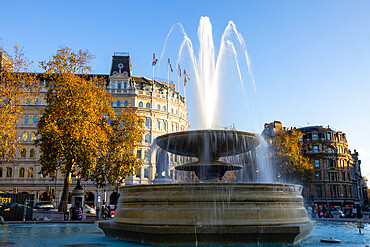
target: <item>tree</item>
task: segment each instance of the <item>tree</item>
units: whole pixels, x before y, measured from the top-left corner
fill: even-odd
[[[272,143],[273,159],[275,163],[278,174],[284,179],[290,182],[292,182],[304,184],[308,184],[312,179],[314,175],[314,171],[312,166],[309,162],[308,158],[302,155],[300,138],[303,134],[301,132],[293,130],[294,131],[281,131],[276,133],[272,138]]]
[[[99,187],[103,187],[107,184],[113,185],[117,188],[122,184],[123,180],[132,174],[135,174],[140,168],[142,164],[142,160],[137,158],[136,152],[142,139],[142,135],[145,133],[144,126],[144,120],[140,118],[136,109],[130,108],[124,108],[121,112],[115,119],[111,121],[112,132],[109,138],[108,150],[105,156],[101,156],[99,160],[92,180],[96,182]]]
[[[38,95],[39,84],[35,74],[30,72],[30,68],[32,64],[25,55],[23,49],[16,45],[14,47],[14,55],[11,59],[4,50],[0,47],[0,157],[3,157],[6,153],[9,160],[15,156],[15,149],[19,148],[20,144],[17,135],[17,127],[19,123],[19,117],[22,113],[24,103],[31,100]]]
[[[109,139],[112,134],[112,129],[107,120],[114,117],[114,112],[110,106],[111,97],[105,91],[105,81],[101,78],[94,76],[89,76],[85,73],[91,71],[89,63],[93,57],[88,51],[78,50],[76,53],[69,48],[61,46],[51,60],[47,62],[40,62],[41,66],[45,71],[45,78],[49,78],[46,83],[47,90],[46,97],[47,105],[44,112],[37,125],[39,138],[35,142],[40,147],[41,155],[40,162],[42,167],[41,172],[44,175],[49,175],[54,178],[57,170],[60,170],[64,176],[64,185],[60,204],[59,205],[59,211],[65,211],[67,207],[68,194],[72,175],[79,180],[83,179],[87,180],[95,173],[95,169],[101,156],[107,155],[106,154],[109,143]]]

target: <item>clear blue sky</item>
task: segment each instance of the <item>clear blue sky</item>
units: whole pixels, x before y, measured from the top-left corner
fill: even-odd
[[[87,49],[96,56],[93,65],[94,73],[108,73],[111,65],[111,57],[115,51],[126,51],[131,54],[134,75],[151,77],[151,68],[152,52],[160,54],[167,34],[173,24],[180,21],[195,45],[197,44],[197,29],[200,16],[209,16],[213,25],[214,40],[217,48],[223,31],[229,20],[233,20],[245,39],[252,62],[258,94],[255,100],[253,126],[246,125],[240,109],[229,109],[233,116],[228,124],[235,124],[238,129],[249,131],[261,132],[264,123],[279,120],[286,126],[328,125],[332,128],[346,132],[350,149],[359,151],[364,175],[370,176],[370,132],[368,127],[370,122],[370,1],[271,1],[246,1],[210,1],[206,0],[164,1],[16,1],[0,0],[1,11],[0,20],[0,44],[9,51],[14,43],[24,46],[29,58],[35,61],[48,60],[61,44],[76,49],[80,48]],[[189,106],[190,120],[195,118],[193,111]],[[172,60],[176,60],[176,54],[168,54]],[[166,71],[157,76],[166,78]],[[187,98],[191,102],[191,93]]]

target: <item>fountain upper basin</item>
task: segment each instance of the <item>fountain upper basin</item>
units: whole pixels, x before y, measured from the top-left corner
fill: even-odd
[[[229,130],[214,130],[209,129],[205,130],[198,130],[178,132],[164,135],[157,137],[156,142],[158,146],[167,151],[179,155],[193,157],[197,157],[202,160],[204,154],[208,153],[211,158],[219,158],[219,157],[235,155],[248,152],[258,146],[260,142],[258,138],[255,134],[241,131]]]

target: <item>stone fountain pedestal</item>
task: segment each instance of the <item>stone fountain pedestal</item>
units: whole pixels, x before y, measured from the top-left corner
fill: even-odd
[[[105,232],[106,236],[124,239],[130,241],[159,245],[211,245],[255,243],[295,243],[309,234],[315,224],[307,218],[301,194],[302,186],[286,184],[236,183],[198,183],[194,184],[175,184],[141,185],[125,186],[121,188],[121,200],[115,221],[105,222],[99,222],[99,226]]]

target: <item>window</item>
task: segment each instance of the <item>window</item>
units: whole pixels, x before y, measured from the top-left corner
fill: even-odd
[[[28,124],[29,122],[29,117],[27,115],[25,118],[25,124]]]
[[[8,167],[7,168],[7,172],[6,177],[12,177],[12,168]]]
[[[136,178],[141,178],[141,170],[142,169],[138,170],[136,174]]]
[[[331,140],[331,133],[327,133],[327,140]]]
[[[129,105],[128,101],[125,101],[124,104],[125,108],[126,107]]]
[[[312,137],[313,140],[317,140],[317,133],[314,133]]]
[[[36,133],[34,132],[32,132],[31,136],[31,140],[34,141],[36,140]]]
[[[143,150],[139,149],[137,151],[137,158],[141,159],[142,155],[142,151]]]
[[[171,113],[173,114],[174,113],[174,109],[172,107],[171,109]]]
[[[166,107],[164,105],[162,108],[162,111],[166,111]]]
[[[327,160],[327,166],[330,168],[334,168],[334,160]]]
[[[24,177],[24,174],[25,170],[22,166],[19,171],[19,177]]]
[[[117,101],[117,107],[121,107],[121,102],[119,101]]]
[[[113,101],[110,102],[111,106],[112,108],[114,104],[114,102]]]
[[[157,105],[156,109],[159,110],[160,110],[160,105]]]
[[[31,149],[30,152],[30,158],[34,158],[35,156],[35,149]]]
[[[146,108],[150,108],[150,103],[146,103]]]
[[[318,153],[318,146],[314,146],[314,153]]]
[[[127,89],[127,82],[124,82],[124,89]]]
[[[3,169],[4,168],[0,167],[0,177],[3,177]]]
[[[149,128],[149,120],[148,117],[145,121],[145,126]]]
[[[144,139],[145,143],[150,143],[150,135],[148,134],[146,135],[145,135]]]
[[[160,122],[161,121],[157,120],[156,125],[157,129],[160,129]]]
[[[149,169],[150,168],[146,167],[144,169],[144,178],[149,178]]]
[[[22,140],[25,141],[29,140],[28,139],[28,133],[26,132],[24,132],[22,136]]]
[[[31,177],[33,177],[33,168],[32,167],[28,169],[28,175],[29,179]]]
[[[37,124],[37,116],[34,116],[33,119],[33,124]]]
[[[166,130],[166,122],[163,121],[162,124],[162,129],[165,130]]]
[[[315,168],[319,168],[320,166],[320,160],[317,160],[316,158],[315,163]]]
[[[347,186],[342,187],[344,188],[344,197],[347,197]]]
[[[333,148],[329,147],[330,148],[327,148],[326,152],[329,153],[334,153]]]
[[[36,99],[35,101],[35,105],[39,105],[39,99]]]
[[[31,103],[30,99],[29,101],[28,99],[26,102],[26,105],[30,105]]]
[[[346,179],[346,173],[344,172],[342,172],[342,180],[345,181]]]
[[[21,157],[24,158],[26,157],[26,149],[22,149],[21,153]]]
[[[120,89],[122,88],[122,84],[120,83],[117,84],[119,90]]]
[[[138,105],[139,107],[143,107],[143,102],[140,101]]]
[[[150,161],[150,154],[149,150],[145,150],[144,153],[144,158],[146,161]]]
[[[112,82],[111,87],[113,90],[115,88],[115,84],[116,83]]]
[[[322,198],[322,186],[317,186],[317,196],[318,198]]]
[[[321,173],[320,172],[316,172],[315,175],[315,179],[317,180],[321,180]]]

